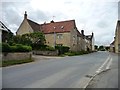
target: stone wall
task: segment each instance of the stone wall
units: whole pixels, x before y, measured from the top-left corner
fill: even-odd
[[[58,54],[58,50],[54,51],[39,51],[35,50],[37,51],[33,51],[33,54],[39,55],[52,56],[57,56]]]
[[[17,52],[19,53],[2,53],[2,60],[20,60],[31,59],[32,57],[32,53],[31,52],[27,52],[21,53]]]

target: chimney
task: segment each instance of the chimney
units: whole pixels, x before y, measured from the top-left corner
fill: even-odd
[[[54,23],[53,19],[51,22],[52,23]]]
[[[93,38],[94,34],[92,31],[92,36]]]
[[[84,36],[84,30],[81,30],[82,35]]]
[[[24,18],[25,19],[27,19],[27,11],[25,11]]]

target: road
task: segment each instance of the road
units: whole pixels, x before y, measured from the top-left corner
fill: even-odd
[[[94,88],[92,89],[97,88],[102,88],[100,87],[105,88],[114,88],[114,90],[115,90],[116,87],[116,89],[117,90],[119,90],[117,88],[120,88],[120,87],[118,87],[118,61],[120,57],[120,54],[118,57],[118,54],[110,53],[110,54],[112,58],[112,64],[110,66],[109,70],[106,71],[99,74],[95,76],[93,80],[89,83],[88,88]]]
[[[4,88],[83,88],[87,84],[90,79],[91,78],[86,76],[89,75],[94,75],[98,70],[104,62],[110,58],[110,54],[107,52],[97,52],[93,53],[79,56],[66,57],[62,58],[58,58],[47,60],[38,60],[35,62],[30,63],[21,65],[18,65],[7,67],[2,68],[2,77],[3,81],[2,86]]]

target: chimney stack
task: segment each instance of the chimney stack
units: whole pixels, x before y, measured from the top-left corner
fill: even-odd
[[[25,19],[27,19],[27,11],[25,11],[24,18]]]
[[[92,36],[93,38],[94,34],[92,31]]]
[[[84,36],[84,30],[81,30],[82,35]]]

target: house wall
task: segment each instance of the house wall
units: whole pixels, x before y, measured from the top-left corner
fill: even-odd
[[[114,45],[110,44],[110,52],[115,52],[115,51],[114,48],[115,50]]]
[[[115,49],[115,53],[119,53],[120,51],[120,27],[118,23],[116,27],[115,38],[115,45],[114,43]]]
[[[85,40],[85,51],[90,51],[92,50],[92,42],[90,40],[86,39]],[[88,49],[89,49],[90,50],[88,50]]]
[[[83,46],[82,43],[83,45],[82,41],[83,41],[82,37],[78,36],[77,32],[78,34],[78,32],[75,28],[74,30],[71,30],[70,34],[71,32],[70,39],[70,50],[73,51],[81,51]]]
[[[28,33],[32,33],[33,31],[33,30],[29,24],[28,23],[27,19],[24,19],[19,28],[16,34],[18,35],[22,35]]]
[[[61,45],[70,47],[70,33],[68,32],[64,33],[54,33],[56,34],[53,33],[49,34],[45,34],[46,41],[46,45],[48,45],[54,47],[56,41],[56,45],[59,44],[63,44]],[[59,35],[62,35],[60,38]]]
[[[81,46],[82,38],[83,37],[78,36],[77,39],[78,37],[77,41],[78,47],[77,45],[78,51],[80,51],[82,50],[82,44]]]
[[[94,45],[95,39],[93,35],[92,42],[91,41],[92,45],[92,51],[95,51],[95,49]]]

